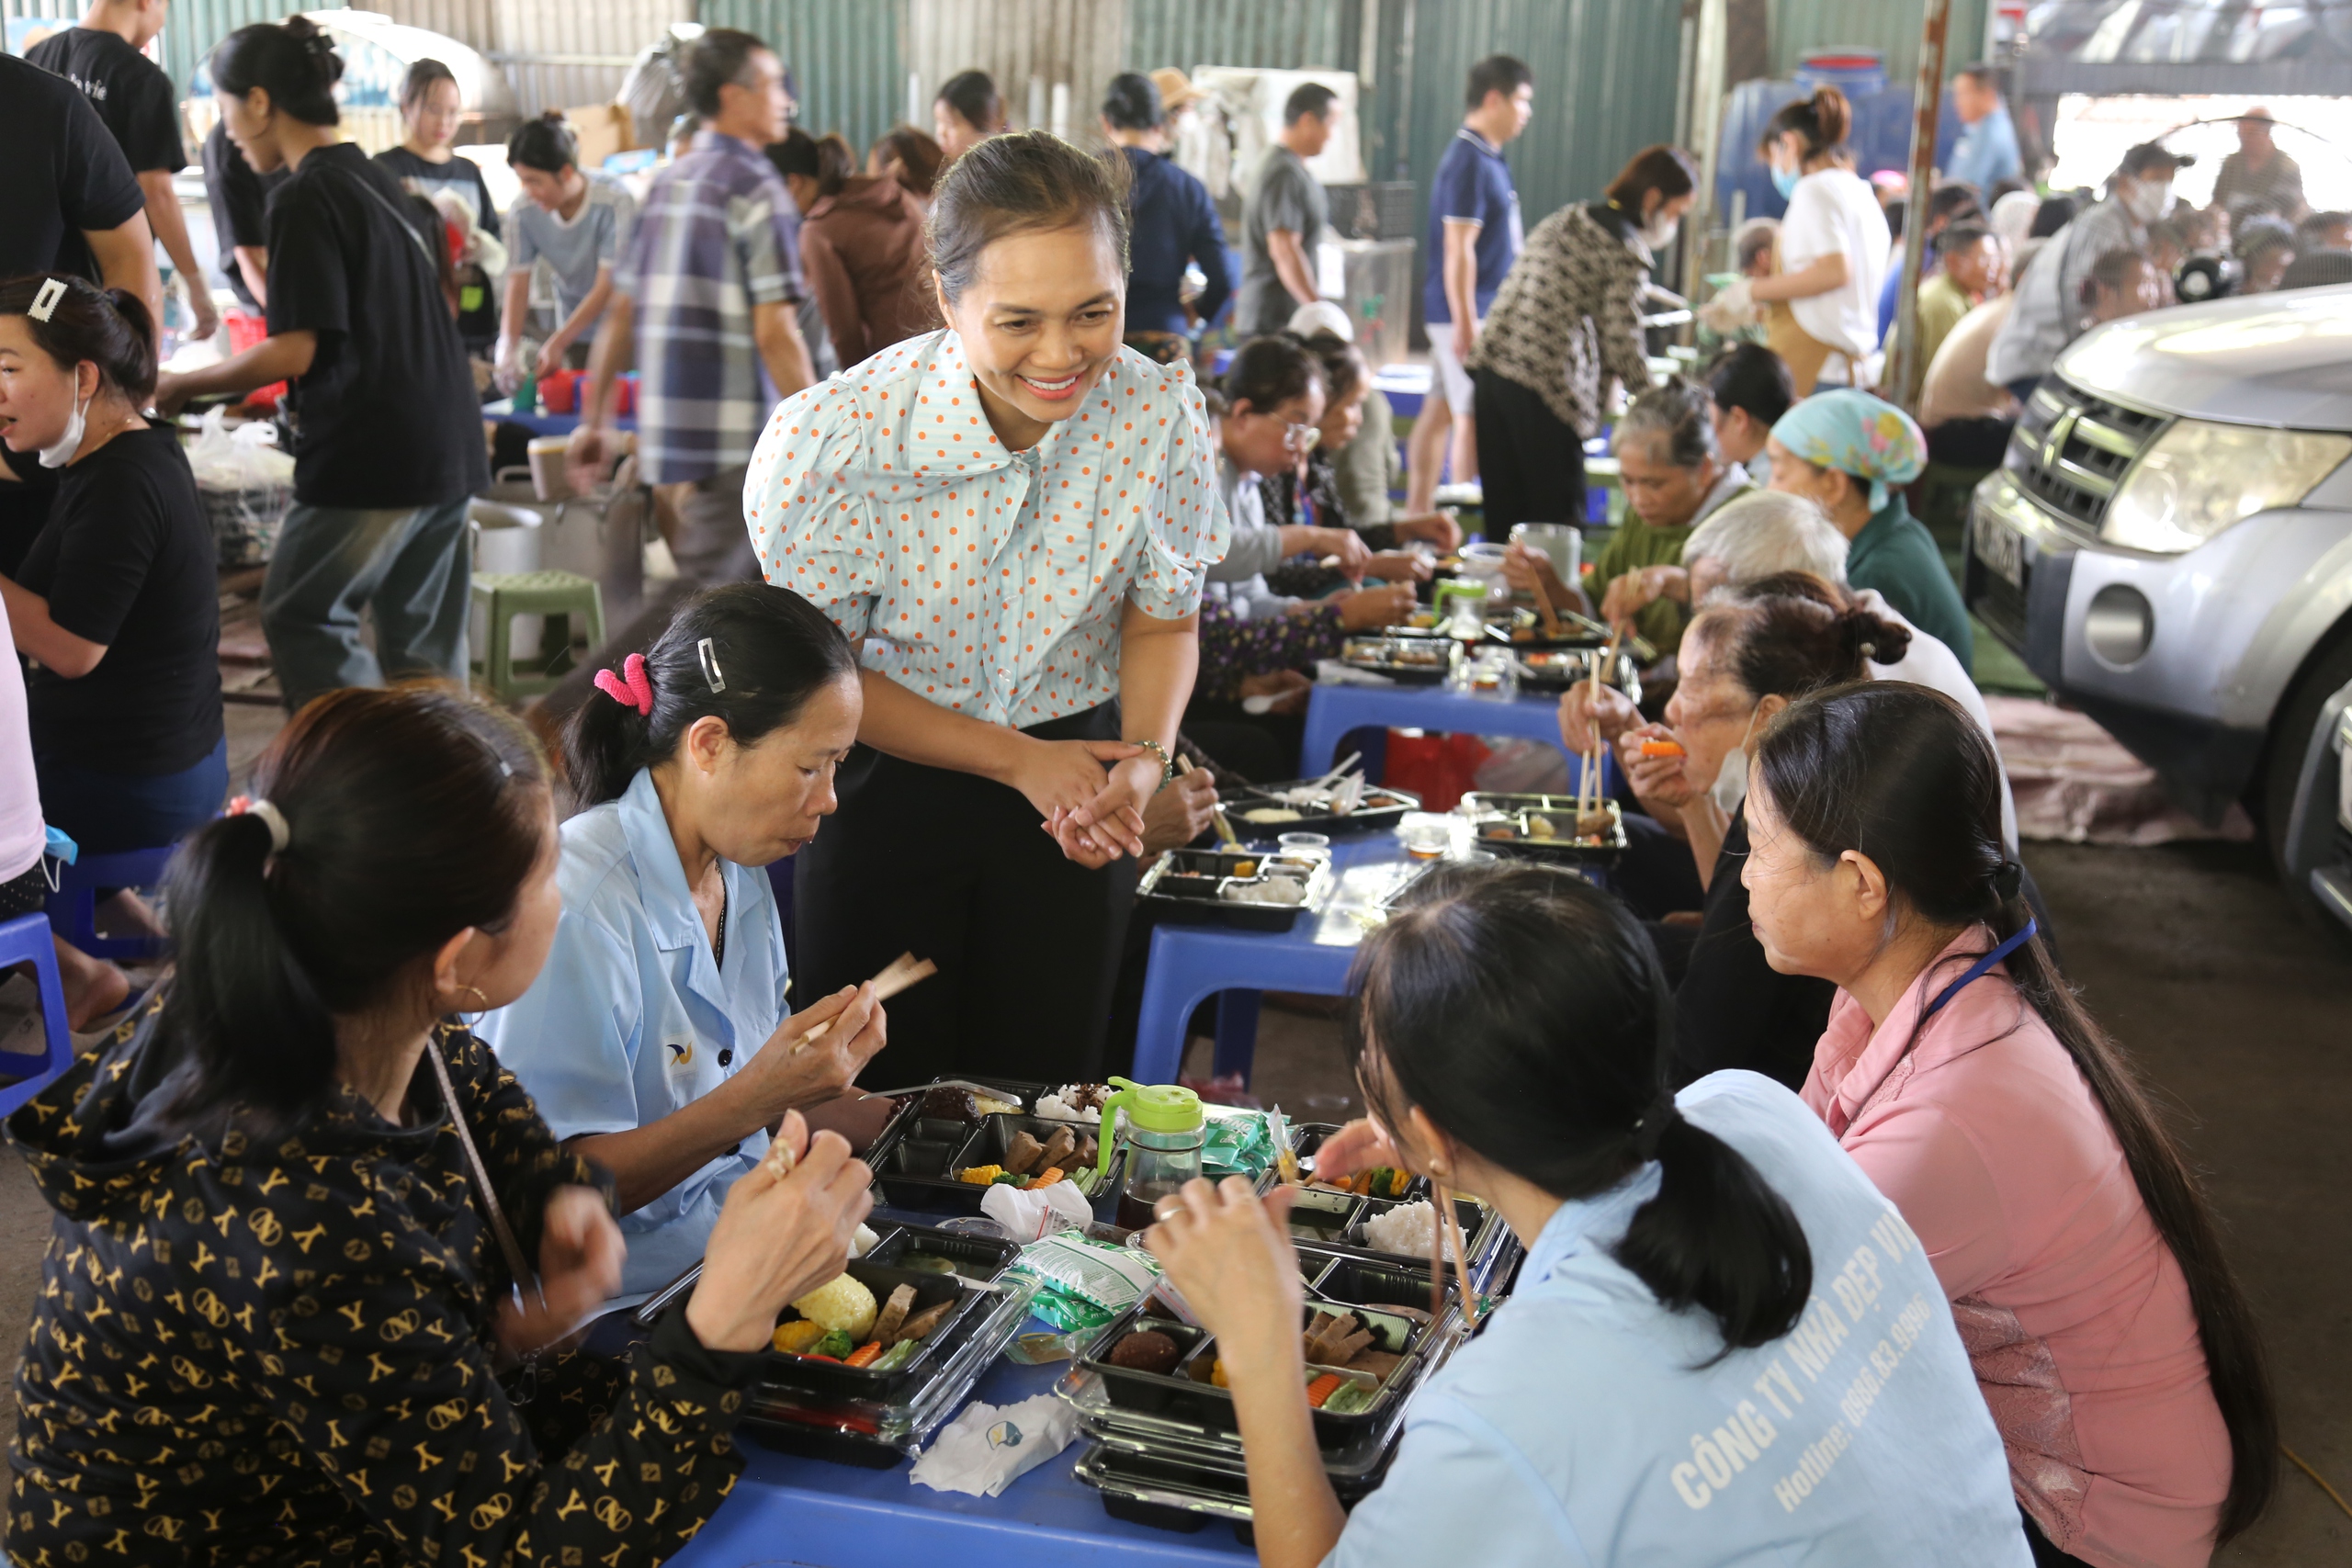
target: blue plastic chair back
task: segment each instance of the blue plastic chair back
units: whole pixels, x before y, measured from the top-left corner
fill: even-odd
[[[13,1111],[42,1089],[73,1061],[74,1051],[50,924],[45,915],[33,912],[0,924],[0,967],[29,963],[33,967],[39,989],[46,1049],[40,1054],[0,1053],[0,1075],[13,1076],[16,1080],[0,1086],[0,1117]]]
[[[161,956],[165,943],[151,937],[116,938],[98,935],[95,926],[96,900],[98,889],[151,888],[160,884],[174,846],[103,854],[84,853],[71,866],[56,863],[58,889],[48,897],[44,906],[52,930],[72,946],[91,956],[117,963],[146,963]]]

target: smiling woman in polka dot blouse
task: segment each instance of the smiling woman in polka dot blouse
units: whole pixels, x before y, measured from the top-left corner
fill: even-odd
[[[1160,786],[1197,667],[1196,616],[1206,568],[1224,558],[1229,528],[1215,479],[1216,441],[1186,366],[1160,367],[1121,346],[1126,268],[1124,172],[1045,132],[990,138],[952,164],[933,204],[929,233],[945,331],[905,342],[781,404],[757,447],[747,486],[747,517],[766,578],[822,607],[860,647],[866,702],[858,747],[838,775],[840,811],[797,860],[799,968],[813,996],[869,976],[904,950],[935,960],[941,975],[894,1002],[891,1043],[870,1072],[900,1083],[939,1073],[985,1071],[1063,1082],[1100,1071],[1103,1021],[1134,882],[1144,805]]]

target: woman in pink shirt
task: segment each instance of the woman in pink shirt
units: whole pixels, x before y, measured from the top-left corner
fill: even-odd
[[[2276,1416],[2251,1314],[2223,1258],[2205,1198],[2132,1066],[2060,978],[2018,892],[2021,869],[2002,846],[1996,759],[1983,732],[1950,697],[1906,683],[1853,683],[1799,701],[1779,716],[1759,744],[1746,805],[1752,850],[1742,871],[1756,931],[1774,969],[1831,979],[1840,987],[1803,1095],[1920,1236],[1947,1295],[2006,1447],[2038,1562],[2114,1568],[2196,1568],[2258,1516],[2276,1483]]]

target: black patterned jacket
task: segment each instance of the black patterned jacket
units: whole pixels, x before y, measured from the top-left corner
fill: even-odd
[[[518,1411],[492,1373],[492,1322],[509,1284],[428,1064],[421,1063],[411,1094],[418,1125],[394,1128],[349,1090],[288,1128],[237,1111],[190,1132],[161,1118],[173,1065],[151,1051],[153,1010],[10,1117],[6,1128],[58,1217],[17,1393],[19,1413],[5,1544],[17,1568],[88,1563],[653,1564],[683,1547],[725,1496],[741,1467],[729,1437],[754,1358],[704,1351],[676,1313],[626,1367],[573,1355],[549,1370],[537,1400]],[[514,1078],[461,1027],[436,1033],[469,1123],[527,1257],[536,1257],[543,1207],[558,1184],[591,1181],[589,1168],[560,1147]]]

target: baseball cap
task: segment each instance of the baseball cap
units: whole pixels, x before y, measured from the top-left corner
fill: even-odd
[[[2122,157],[2120,172],[2136,176],[2154,170],[2191,166],[2196,161],[2194,155],[2177,152],[2157,142],[2151,141],[2133,145]]]
[[[1335,336],[1344,342],[1353,343],[1352,325],[1344,309],[1329,300],[1320,300],[1300,306],[1287,322],[1286,329],[1290,333],[1302,338],[1311,338],[1321,333]]]

